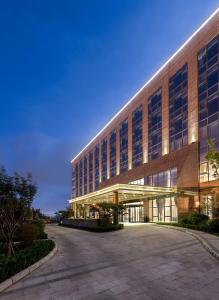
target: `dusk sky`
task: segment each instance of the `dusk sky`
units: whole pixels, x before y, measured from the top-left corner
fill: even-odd
[[[0,34],[1,38],[0,57],[0,99],[1,103],[0,114],[0,164],[6,167],[9,173],[17,171],[24,175],[30,171],[38,187],[38,194],[33,204],[36,208],[41,208],[43,212],[51,214],[60,209],[65,208],[71,193],[71,176],[70,161],[81,149],[111,118],[143,84],[177,49],[219,5],[219,0],[83,0],[39,0],[13,1],[7,0],[0,3]]]

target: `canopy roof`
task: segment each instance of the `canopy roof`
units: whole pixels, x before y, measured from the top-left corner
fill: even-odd
[[[69,200],[69,203],[90,204],[94,204],[100,202],[112,202],[114,193],[118,191],[118,202],[124,202],[134,200],[138,200],[158,196],[163,196],[172,194],[172,195],[177,193],[177,188],[158,187],[130,184],[116,184],[94,192],[81,196]]]

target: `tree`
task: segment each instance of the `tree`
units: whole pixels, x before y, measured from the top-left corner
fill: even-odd
[[[25,178],[21,176],[17,173],[13,176],[9,176],[4,168],[0,168],[0,232],[2,236],[6,243],[8,251],[8,255],[14,254],[14,246],[13,241],[14,235],[18,227],[23,224],[30,214],[31,210],[31,206],[32,202],[37,190],[36,186],[32,182],[32,178],[30,174]]]
[[[99,211],[100,215],[100,219],[102,217],[106,218],[111,216],[109,215],[112,214],[113,218],[113,222],[114,224],[118,224],[119,220],[119,214],[124,208],[125,207],[121,204],[112,203],[104,202],[102,203],[98,203]],[[101,211],[102,209],[102,213]]]
[[[206,156],[206,160],[208,161],[212,168],[214,172],[214,174],[213,174],[216,179],[219,179],[219,151],[216,151],[215,147],[215,143],[211,140],[208,141],[209,146],[209,150]]]

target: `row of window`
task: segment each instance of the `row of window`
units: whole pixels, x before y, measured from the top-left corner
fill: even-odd
[[[216,37],[198,53],[198,89],[199,111],[200,161],[205,162],[205,156],[208,150],[208,139],[214,139],[217,150],[219,147],[219,61],[218,56],[219,38]],[[169,150],[173,151],[181,148],[188,143],[188,66],[186,63],[182,68],[175,73],[169,80]],[[110,133],[109,142],[110,169],[108,174],[107,166],[108,144],[107,138],[103,139],[101,143],[101,181],[105,181],[109,177],[114,177],[116,174],[116,141],[119,137],[119,142],[120,174],[124,172],[128,169],[128,120],[126,119],[120,124],[119,131],[114,130]],[[162,90],[158,89],[148,100],[148,160],[158,159],[162,154]],[[95,190],[98,188],[100,179],[99,168],[99,144],[94,149],[88,156],[88,171],[85,158],[77,164],[72,172],[72,194],[77,197],[82,194],[82,174],[84,174],[84,193],[91,192],[93,191],[93,180]],[[143,161],[143,109],[141,104],[132,114],[132,166],[135,167],[141,165]],[[87,183],[87,173],[89,173],[89,183]],[[84,172],[82,172],[82,165],[84,165]],[[93,176],[93,167],[94,169],[94,179]]]

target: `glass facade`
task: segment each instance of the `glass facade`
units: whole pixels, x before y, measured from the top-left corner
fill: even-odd
[[[102,160],[101,158],[102,167],[101,171],[102,175],[102,182],[104,182],[107,178],[107,138],[105,138],[102,140],[101,147],[101,156]]]
[[[83,169],[82,171],[83,165],[82,159],[81,161],[80,159],[79,168],[79,194],[81,197],[82,193],[82,188],[83,190],[82,181],[83,178],[82,177],[83,173],[82,175],[83,171],[82,173]]]
[[[116,129],[112,131],[110,135],[110,177],[114,177],[116,174]]]
[[[93,192],[93,152],[92,150],[89,154],[89,192]]]
[[[125,172],[128,168],[128,121],[127,119],[120,124],[120,128],[119,133],[120,131],[120,173],[121,173]]]
[[[199,111],[199,126],[200,148],[200,182],[214,180],[213,172],[210,165],[206,161],[205,157],[208,151],[208,140],[210,139],[214,141],[216,149],[219,150],[219,87],[218,83],[219,79],[219,59],[218,55],[219,49],[219,37],[217,36],[205,47],[199,51],[198,56],[198,89]]]
[[[177,168],[174,168],[169,170],[161,172],[148,176],[145,177],[145,185],[155,186],[160,187],[176,187],[177,185]]]
[[[154,93],[148,100],[148,159],[151,160],[158,158],[162,155],[162,102],[161,89],[160,89]]]
[[[176,222],[178,219],[178,214],[176,202],[176,198],[173,196],[169,197],[168,197],[149,200],[149,219],[153,221],[154,222]]]
[[[142,141],[142,116],[143,114],[142,109],[142,105],[136,109],[132,114],[132,164],[134,168],[142,163],[143,154]]]
[[[170,151],[178,150],[188,143],[188,84],[188,67],[186,63],[173,77],[170,78],[169,83],[169,131]]]
[[[94,152],[94,156],[95,172],[95,190],[98,189],[99,185],[99,147],[98,144],[95,148]]]
[[[84,194],[87,194],[87,158],[85,155],[84,160]]]

